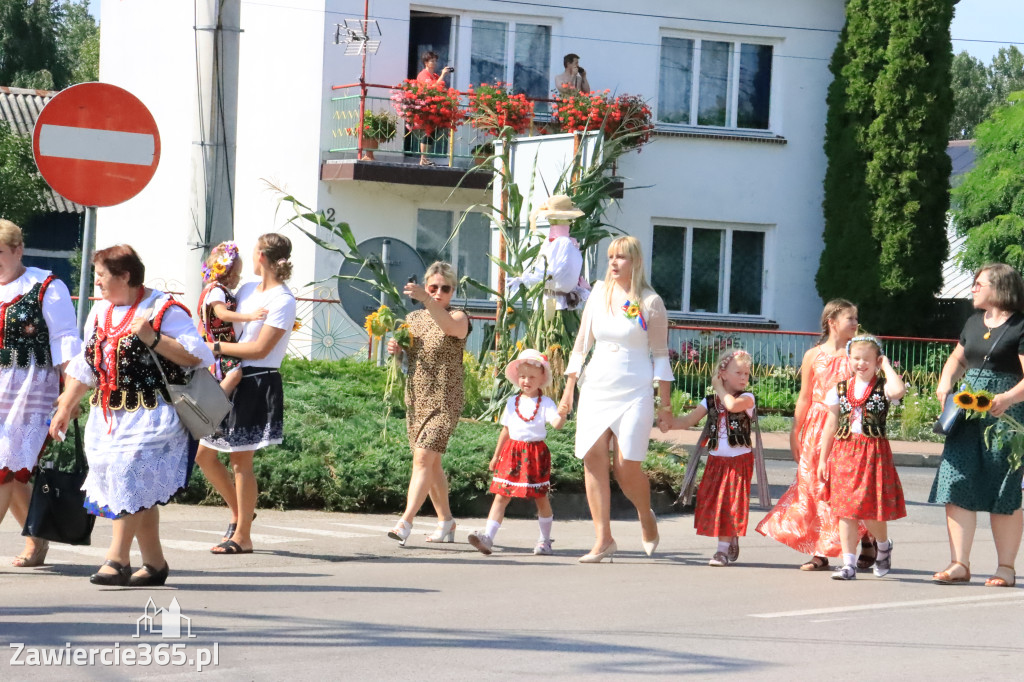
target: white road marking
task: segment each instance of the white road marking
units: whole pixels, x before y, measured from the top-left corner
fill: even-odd
[[[290,527],[286,527],[273,525],[261,524],[261,527],[264,527],[314,535],[344,539],[357,538],[376,537],[376,534],[358,533],[313,529]]]
[[[251,533],[254,545],[267,544],[281,544],[294,541],[301,542],[306,542],[308,538]],[[212,535],[222,538],[223,534],[222,532],[203,529],[185,529],[191,532]],[[213,544],[208,544],[198,543],[208,550]],[[170,543],[166,540],[161,540],[166,546]]]
[[[149,134],[44,124],[41,128],[39,138],[40,155],[42,156],[147,166],[152,166],[155,153],[155,137]]]
[[[335,525],[377,531],[375,532],[385,533],[393,529],[394,525],[386,526],[376,526],[370,525],[335,522],[331,522],[331,525]],[[435,526],[431,526],[432,529]]]
[[[770,613],[747,614],[751,617],[767,619],[793,617],[799,617],[869,611],[961,604],[998,600],[1017,600],[1024,599],[1024,592],[1014,590],[1014,593],[1005,593],[964,597],[895,602],[872,604],[865,604],[841,607],[802,610]]]

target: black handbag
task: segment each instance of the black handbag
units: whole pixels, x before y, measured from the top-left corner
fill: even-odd
[[[88,472],[77,418],[74,422],[74,443],[66,441],[57,448],[55,454],[44,456],[40,461],[36,473],[26,523],[21,534],[69,545],[90,545],[95,516],[89,513],[84,506],[86,494],[81,489]]]
[[[933,426],[933,433],[946,436],[951,435],[965,418],[965,411],[956,404],[955,399],[956,393],[951,393],[946,396],[942,412]],[[1007,321],[1000,333],[993,342],[981,365],[982,370],[988,362],[996,344],[1000,341],[1009,326]],[[960,390],[965,390],[963,385]]]

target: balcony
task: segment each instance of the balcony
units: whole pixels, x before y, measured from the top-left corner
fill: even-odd
[[[365,140],[354,134],[358,129],[362,112],[395,113],[390,98],[391,86],[367,85],[365,96],[359,84],[335,86],[331,99],[331,139],[321,169],[321,179],[327,181],[344,181],[349,180],[474,189],[486,189],[494,176],[485,161],[490,154],[482,148],[494,139],[466,123],[425,137],[420,131],[411,131],[402,118],[398,117],[397,135],[391,140],[378,142],[376,148],[370,149]],[[527,135],[540,134],[547,119],[542,116],[533,121]],[[421,159],[429,161],[428,165],[421,164]],[[462,107],[467,106],[464,94]]]

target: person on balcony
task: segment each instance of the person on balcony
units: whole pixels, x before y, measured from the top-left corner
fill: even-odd
[[[579,55],[572,53],[564,55],[563,62],[565,70],[555,77],[556,91],[558,95],[568,94],[574,91],[586,94],[590,92],[591,88],[586,76],[586,72],[583,68],[579,66]]]
[[[454,68],[450,66],[444,66],[439,75],[436,71],[439,56],[436,52],[429,50],[420,55],[424,67],[417,76],[416,81],[426,83],[439,83],[448,85],[445,80],[449,73],[454,73]],[[426,156],[430,148],[434,145],[435,139],[433,135],[424,135],[420,141],[420,165],[432,166],[436,165]]]

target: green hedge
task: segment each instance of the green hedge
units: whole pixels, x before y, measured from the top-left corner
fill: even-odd
[[[335,362],[288,359],[281,368],[285,392],[285,436],[283,444],[258,451],[255,457],[255,472],[260,486],[259,507],[308,508],[348,512],[398,512],[404,507],[411,464],[402,406],[393,407],[384,436],[384,370],[366,362],[349,359]],[[453,513],[462,514],[478,506],[491,481],[487,468],[501,428],[496,424],[463,419],[451,440],[443,462],[449,476]],[[584,491],[582,463],[573,456],[573,422],[560,431],[549,429],[548,445],[552,452],[552,482],[555,493],[580,493]],[[663,443],[651,442],[651,454],[645,464],[655,488],[678,490],[683,474],[682,462]],[[223,504],[197,468],[182,501],[207,504]]]

